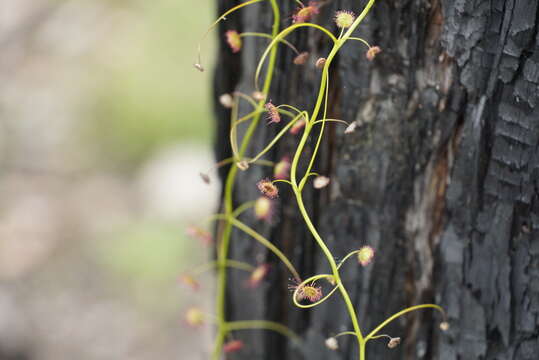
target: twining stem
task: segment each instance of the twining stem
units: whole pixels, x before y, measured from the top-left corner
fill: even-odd
[[[212,355],[212,360],[218,360],[220,356],[227,332],[226,326],[225,309],[225,303],[227,272],[223,265],[218,268],[217,280],[216,309],[216,315],[218,319],[218,327],[217,334]],[[237,166],[231,166],[225,182],[224,193],[224,210],[227,215],[231,216],[233,212],[233,191],[238,168]],[[232,223],[226,222],[223,230],[217,258],[221,264],[225,264],[228,257],[229,246],[232,229]],[[277,55],[277,47],[273,47],[270,52],[267,70],[267,74],[264,80],[263,93],[267,94],[270,88],[273,76]],[[247,129],[239,151],[239,157],[243,156],[250,142],[250,140],[259,122],[261,116],[261,112],[256,114]],[[276,37],[279,32],[280,16],[280,11],[278,6],[276,0],[269,0],[272,8],[273,16],[272,37]],[[264,105],[265,99],[258,102],[258,107],[261,111]]]
[[[360,347],[364,340],[358,323],[358,319],[349,295],[341,280],[337,266],[331,252],[325,244],[314,226],[306,210],[303,201],[302,196],[297,187],[295,180],[295,173],[292,181],[293,185],[293,191],[295,192],[298,205],[301,213],[307,225],[307,226],[325,255],[330,265],[336,285],[340,291],[345,302],[348,310]],[[293,166],[293,172],[295,170]]]
[[[233,155],[233,159],[239,162],[240,158],[237,142],[237,131],[239,124],[240,124],[261,114],[267,111],[263,110],[260,110],[260,108],[238,119],[237,115],[239,110],[237,98],[235,98],[232,108],[231,114],[231,118],[230,135],[229,134],[231,148]],[[287,110],[278,109],[278,112],[288,116],[292,118],[294,123],[299,118]],[[249,159],[248,161],[251,163],[257,161],[260,156],[255,160]],[[287,128],[293,125],[293,123],[288,125]]]
[[[295,194],[297,203],[301,213],[308,228],[322,250],[328,261],[332,271],[336,285],[339,289],[345,303],[352,322],[353,327],[360,347],[363,345],[364,339],[359,325],[357,316],[349,295],[341,280],[337,265],[331,252],[325,244],[315,227],[310,218],[304,204],[301,192],[297,184],[297,168],[301,154],[308,138],[314,122],[317,118],[326,90],[327,80],[330,64],[343,43],[340,38],[334,45],[327,59],[322,72],[322,77],[317,101],[310,120],[307,124],[295,154],[291,168],[291,177],[292,187]],[[316,154],[313,151],[313,158]]]
[[[323,27],[319,25],[311,23],[297,23],[290,26],[285,29],[280,33],[273,35],[275,37],[272,41],[268,46],[263,54],[260,59],[255,72],[255,88],[258,89],[258,81],[261,70],[265,60],[269,53],[275,49],[275,45],[283,39],[289,34],[296,29],[302,27],[311,27],[319,30],[323,32],[333,40],[334,44],[337,40],[333,34]]]
[[[323,135],[325,127],[325,121],[322,121],[321,129],[320,129],[317,141],[311,158],[308,166],[306,172],[308,174],[310,173],[313,166]],[[328,100],[329,94],[329,74],[330,73],[326,72],[326,82],[325,89],[324,106],[323,119],[326,119],[327,115]],[[316,122],[316,118],[312,118],[311,125],[314,125]]]
[[[366,341],[360,341],[360,349],[359,347],[360,360],[365,360],[366,354]]]
[[[326,29],[315,24],[305,23],[292,25],[279,34],[280,13],[276,0],[269,0],[273,11],[274,19],[271,36],[273,40],[264,53],[257,67],[255,75],[255,86],[258,91],[258,80],[261,69],[266,57],[269,55],[267,71],[262,92],[266,97],[270,87],[276,60],[277,48],[274,44],[285,39],[283,38],[297,28],[306,26],[315,28],[324,32],[333,40],[334,45],[324,65],[322,79],[316,104],[310,120],[306,122],[305,129],[294,157],[291,172],[291,183],[302,215],[310,231],[327,258],[331,268],[334,281],[342,296],[350,315],[355,334],[358,340],[360,351],[360,360],[365,360],[365,341],[359,326],[357,316],[349,295],[345,288],[339,275],[339,269],[330,251],[327,247],[314,226],[306,210],[297,180],[297,168],[299,160],[314,123],[317,119],[325,95],[327,108],[327,99],[329,67],[333,59],[340,48],[352,34],[374,4],[375,0],[370,0],[362,12],[345,34],[341,33],[338,40]],[[224,191],[224,210],[227,220],[223,230],[217,258],[220,265],[218,269],[217,288],[216,313],[218,321],[218,332],[212,358],[218,360],[227,333],[230,329],[225,319],[225,305],[226,273],[225,266],[228,255],[231,231],[234,224],[232,195],[238,167],[232,166],[226,179]],[[258,123],[261,115],[257,113],[247,129],[238,152],[238,158],[242,158]],[[310,168],[314,161],[318,147],[317,145],[310,162],[309,169],[301,181],[302,185],[306,177],[310,176]],[[262,109],[265,99],[259,101],[257,109]],[[240,5],[242,6],[259,1],[253,0]],[[220,21],[222,16],[212,27]]]
[[[300,211],[309,230],[315,239],[325,255],[333,273],[334,281],[339,289],[345,303],[358,341],[360,356],[360,360],[365,360],[365,347],[366,341],[360,329],[357,316],[349,295],[341,280],[338,267],[331,252],[325,244],[312,222],[303,202],[301,190],[298,186],[297,177],[297,169],[300,158],[314,123],[317,120],[323,100],[327,107],[327,91],[329,72],[329,66],[337,53],[358,26],[374,4],[375,0],[370,0],[362,12],[347,31],[335,41],[333,47],[328,56],[323,68],[319,91],[316,103],[309,122],[306,125],[304,132],[294,156],[291,168],[291,178],[292,186]],[[304,177],[310,176],[310,170],[318,149],[319,140],[313,152],[309,167]],[[304,183],[303,178],[301,183]]]

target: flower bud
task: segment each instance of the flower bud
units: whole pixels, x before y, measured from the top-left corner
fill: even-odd
[[[316,68],[321,69],[323,68],[327,60],[325,60],[327,59],[322,57],[318,59],[315,64]]]
[[[289,132],[294,135],[298,134],[300,130],[304,127],[305,127],[306,123],[304,118],[302,118],[294,123],[294,125],[290,128]]]
[[[199,175],[203,182],[207,184],[210,184],[211,180],[208,174],[200,172]]]
[[[200,284],[195,278],[188,274],[184,274],[180,276],[180,281],[185,285],[189,287],[193,290],[195,291],[199,290],[200,286]]]
[[[249,163],[245,160],[243,160],[236,163],[237,166],[240,170],[245,171],[249,168]]]
[[[355,131],[357,127],[357,123],[358,122],[354,121],[348,125],[344,132],[345,134],[349,134],[355,132]]]
[[[358,257],[358,261],[362,266],[366,266],[371,263],[374,257],[375,253],[374,249],[372,247],[368,246],[364,246],[359,249],[357,256]]]
[[[307,61],[309,57],[309,53],[307,52],[302,52],[294,58],[293,63],[296,65],[304,65]]]
[[[268,114],[267,118],[269,121],[268,125],[269,124],[274,123],[279,123],[281,120],[281,118],[277,108],[273,103],[272,105],[271,101],[264,105],[265,109],[266,110]]]
[[[309,21],[312,17],[313,16],[319,13],[319,7],[317,2],[315,1],[311,1],[310,3],[309,1],[309,6],[304,6],[298,9],[294,15],[292,16],[293,22],[294,23],[303,23]]]
[[[261,264],[252,271],[247,283],[248,287],[252,288],[256,288],[266,276],[268,274],[270,267],[268,264]]]
[[[335,14],[334,20],[337,26],[338,27],[342,29],[347,28],[349,28],[354,23],[355,19],[355,15],[352,11],[340,10],[342,11],[337,11]]]
[[[334,337],[330,337],[326,339],[325,342],[326,347],[331,350],[338,350],[338,348],[339,348],[337,339]]]
[[[391,338],[387,344],[388,348],[392,349],[396,347],[400,344],[401,340],[400,336],[395,338]]]
[[[277,179],[286,179],[289,177],[289,173],[291,166],[290,158],[289,156],[285,156],[275,165],[274,170],[274,178]]]
[[[329,178],[325,176],[317,176],[314,180],[313,185],[315,189],[321,189],[327,186],[330,182],[330,178]]]
[[[235,30],[228,30],[225,34],[226,40],[233,53],[236,53],[240,51],[242,47],[242,40],[239,33]]]
[[[232,108],[233,104],[233,97],[229,94],[223,94],[219,97],[219,101],[222,106],[226,108]]]
[[[265,99],[266,97],[267,96],[263,93],[259,91],[256,91],[252,93],[252,97],[257,101],[261,101]]]
[[[194,226],[189,226],[186,230],[187,235],[191,237],[195,238],[199,240],[205,245],[209,245],[213,242],[213,238],[211,234],[207,231],[198,227]]]
[[[265,196],[261,196],[255,201],[254,210],[256,219],[267,221],[265,222],[271,223],[274,207],[273,200],[272,200]]]
[[[382,51],[380,47],[376,46],[372,47],[370,47],[366,53],[366,58],[370,61],[372,61],[375,57],[376,55]]]
[[[245,344],[240,340],[233,340],[228,342],[223,345],[223,352],[226,353],[230,353],[238,351],[244,348]]]
[[[271,199],[278,197],[278,189],[267,177],[266,179],[260,180],[257,184],[258,189],[266,196]]]
[[[319,301],[322,297],[322,288],[320,287],[315,286],[314,284],[309,284],[311,285],[304,285],[298,290],[297,294],[298,300],[302,300],[306,299],[310,301],[312,303]]]
[[[205,320],[205,316],[203,312],[198,308],[197,307],[193,307],[188,309],[185,315],[185,319],[188,325],[195,327],[198,327],[204,324]]]

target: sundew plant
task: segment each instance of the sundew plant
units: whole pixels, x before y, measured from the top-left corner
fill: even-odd
[[[298,336],[285,325],[265,320],[228,321],[225,312],[225,292],[227,288],[227,268],[234,268],[248,272],[248,286],[253,292],[264,279],[269,270],[268,264],[253,264],[237,261],[229,257],[232,229],[236,227],[264,246],[277,257],[291,274],[291,304],[299,308],[307,309],[322,305],[331,296],[340,296],[350,319],[351,329],[328,337],[324,343],[329,349],[338,351],[338,337],[351,336],[357,340],[360,360],[366,359],[366,346],[369,341],[385,339],[390,350],[400,344],[400,338],[381,333],[385,326],[407,313],[423,309],[434,309],[442,314],[441,330],[447,330],[448,326],[444,310],[436,304],[423,304],[410,307],[396,313],[367,333],[360,325],[361,315],[356,312],[345,284],[340,276],[340,269],[349,259],[355,259],[359,266],[368,266],[375,259],[375,250],[367,245],[352,250],[338,262],[313,223],[305,205],[302,193],[305,186],[326,187],[331,179],[316,172],[315,161],[327,122],[343,124],[345,134],[355,131],[355,122],[349,123],[343,120],[326,118],[329,105],[330,66],[341,48],[351,41],[361,43],[366,47],[363,56],[372,61],[381,50],[357,35],[361,23],[374,5],[375,0],[370,0],[358,15],[345,9],[335,13],[333,18],[338,33],[313,22],[319,13],[320,3],[312,1],[307,4],[295,0],[298,6],[287,27],[281,29],[282,17],[277,0],[250,0],[241,3],[227,11],[214,22],[202,39],[230,14],[250,5],[263,2],[269,3],[273,16],[273,25],[270,33],[239,32],[235,30],[228,30],[222,37],[233,53],[241,51],[244,37],[260,37],[269,43],[259,59],[253,78],[252,94],[237,92],[220,95],[221,105],[231,110],[230,143],[233,157],[217,162],[216,166],[230,165],[225,181],[222,211],[210,218],[220,223],[215,243],[217,250],[216,260],[185,273],[182,277],[183,282],[194,289],[200,287],[195,275],[210,269],[217,269],[217,285],[214,314],[207,314],[195,306],[186,311],[186,322],[192,326],[199,326],[209,322],[217,327],[211,359],[218,360],[224,354],[242,350],[247,344],[233,338],[234,332],[240,330],[263,329],[277,332],[301,344]],[[324,274],[300,274],[285,254],[266,238],[238,218],[244,211],[252,210],[258,219],[270,220],[274,211],[275,203],[281,186],[291,187],[304,223],[326,258],[331,271]],[[310,54],[299,52],[293,44],[286,40],[287,35],[304,28],[311,28],[321,32],[332,46],[327,56],[316,60],[316,69],[319,73],[320,81],[314,109],[301,109],[292,104],[275,104],[271,102],[270,92],[277,54],[279,47],[286,46],[295,52],[294,64],[300,66],[306,63]],[[238,171],[249,171],[250,166],[273,166],[273,178],[265,178],[254,184],[260,191],[260,197],[234,207],[233,192]],[[259,126],[275,126],[280,128],[274,138],[257,154],[247,154],[253,134]],[[275,163],[263,157],[285,136],[298,137],[295,153]],[[207,243],[213,243],[213,235],[198,227],[190,227],[189,233]],[[240,117],[239,111],[240,102],[244,102],[251,108],[249,113]],[[198,61],[193,65],[200,71],[204,71],[199,45]],[[327,282],[331,289],[324,294],[320,282]],[[305,151],[306,144],[312,140],[314,144],[313,151]],[[238,138],[238,126],[247,127],[242,137]],[[210,182],[210,176],[203,172],[200,177],[206,182]]]

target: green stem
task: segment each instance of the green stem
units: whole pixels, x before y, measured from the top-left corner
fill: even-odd
[[[234,331],[250,329],[256,329],[269,330],[274,331],[292,339],[299,342],[299,336],[287,327],[279,323],[263,320],[249,320],[247,321],[235,321],[227,323],[226,327],[228,331]]]
[[[329,66],[343,43],[340,38],[335,44],[330,53],[323,68],[322,77],[317,101],[311,117],[311,121],[307,123],[304,132],[297,149],[291,167],[291,180],[299,209],[309,230],[322,250],[328,261],[332,271],[336,285],[339,289],[345,303],[360,347],[363,341],[363,337],[355,310],[349,295],[341,280],[337,265],[331,252],[325,244],[315,227],[310,218],[304,204],[301,192],[297,184],[297,168],[301,154],[311,131],[313,124],[317,117],[321,107],[322,102],[324,98],[326,89]]]
[[[265,154],[278,142],[281,137],[287,133],[288,129],[294,125],[303,115],[304,114],[299,114],[285,126],[279,131],[279,132],[263,150],[248,162],[250,163],[254,162],[258,160]]]
[[[413,306],[405,309],[391,316],[383,322],[366,336],[365,340],[367,341],[371,339],[383,328],[391,322],[407,313],[422,309],[431,308],[436,310],[440,312],[445,319],[445,312],[440,306],[433,304],[423,304],[421,305]]]
[[[345,256],[340,262],[337,268],[338,270],[344,264],[346,260],[350,258],[352,256],[359,253],[361,251],[359,250],[354,250]]]
[[[273,37],[270,35],[265,33],[251,32],[244,32],[239,35],[241,37],[252,36],[266,38],[273,40]],[[279,41],[281,42],[289,47],[299,56],[299,52],[295,46],[289,42],[283,39],[283,40]]]
[[[301,213],[307,225],[307,226],[325,255],[330,265],[336,285],[340,291],[350,316],[354,330],[357,336],[358,342],[360,344],[363,340],[363,336],[359,325],[357,316],[349,295],[341,280],[337,266],[331,252],[327,247],[314,226],[305,208],[301,194],[295,184],[295,179],[292,180],[293,185],[293,189],[296,195],[298,205]]]
[[[360,341],[359,353],[360,355],[360,360],[365,360],[366,356],[366,342],[364,341]]]
[[[268,46],[263,54],[260,59],[255,72],[255,88],[258,89],[258,78],[264,62],[269,53],[274,49],[276,44],[283,39],[289,34],[296,29],[302,27],[311,27],[319,30],[323,32],[327,35],[332,39],[334,43],[338,41],[333,34],[323,27],[319,25],[311,23],[298,23],[293,25],[292,25],[282,31],[282,32],[275,35],[273,40]]]
[[[293,265],[288,259],[284,253],[280,250],[268,240],[253,229],[248,226],[242,222],[230,216],[224,215],[217,215],[214,217],[226,220],[231,224],[244,232],[249,235],[256,240],[273,253],[280,259],[289,270],[298,281],[300,278],[298,273]]]
[[[356,336],[356,333],[352,331],[346,331],[342,332],[332,337],[337,338],[341,336],[347,335],[351,335]]]
[[[324,242],[313,224],[305,207],[300,189],[297,182],[297,168],[301,154],[314,124],[319,114],[322,103],[327,96],[327,85],[329,74],[329,66],[337,53],[365,17],[376,0],[369,0],[364,9],[345,34],[335,41],[334,45],[324,64],[317,100],[313,111],[311,115],[311,119],[307,124],[293,159],[291,170],[291,179],[292,185],[300,211],[308,228],[326,257],[332,271],[336,285],[340,291],[347,308],[358,341],[360,356],[360,360],[365,360],[365,345],[366,341],[362,334],[354,307],[347,291],[342,282],[337,265],[331,252]],[[319,138],[316,147],[307,170],[305,176],[309,175],[312,164],[318,150]],[[282,34],[286,36],[286,29]],[[304,184],[303,178],[301,183]]]
[[[232,217],[236,218],[245,211],[254,206],[256,202],[254,201],[250,201],[245,203],[244,203],[236,208],[233,212],[232,215]]]
[[[218,319],[218,328],[217,335],[212,356],[212,360],[219,360],[223,345],[227,332],[226,326],[225,311],[227,272],[224,266],[218,268],[217,280],[216,309],[216,315]],[[234,185],[238,169],[237,166],[231,166],[225,182],[224,193],[224,209],[226,214],[230,216],[233,212],[233,193]],[[226,221],[223,231],[218,253],[217,261],[223,264],[227,262],[232,224]],[[277,47],[271,49],[263,91],[266,95],[269,91],[273,76],[277,55]],[[259,122],[262,112],[256,114],[246,131],[239,152],[239,156],[242,157]],[[280,14],[276,0],[270,0],[273,16],[272,36],[276,37],[279,32]],[[257,107],[262,111],[264,104],[264,100],[260,100]]]
[[[369,48],[371,48],[371,46],[367,41],[362,38],[356,37],[349,37],[348,40],[360,41],[361,42]]]

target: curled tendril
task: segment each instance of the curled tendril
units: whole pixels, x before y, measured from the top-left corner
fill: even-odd
[[[263,64],[271,49],[278,43],[293,31],[298,28],[303,27],[311,27],[319,30],[323,32],[329,36],[333,42],[336,42],[337,40],[333,34],[326,29],[316,24],[308,23],[297,23],[288,27],[280,32],[272,41],[267,47],[259,61],[257,68],[255,72],[255,88],[259,90],[258,81]]]
[[[440,306],[433,304],[421,304],[423,305],[418,305],[407,308],[393,315],[388,318],[372,331],[365,337],[365,341],[372,339],[375,335],[387,325],[393,321],[407,313],[412,312],[418,310],[429,308],[435,309],[441,313],[445,321],[446,317],[446,313]]]
[[[201,56],[202,48],[202,43],[203,41],[211,31],[214,28],[223,20],[226,20],[226,16],[246,6],[259,2],[264,0],[249,0],[234,7],[228,10],[219,17],[208,29],[201,38],[201,39],[198,45],[198,61],[195,65],[199,70],[203,71],[204,69],[202,66]]]
[[[332,279],[335,277],[330,274],[319,274],[321,275],[316,275],[308,278],[300,283],[295,289],[292,295],[293,302],[297,307],[305,309],[314,307],[324,302],[338,289],[339,285],[334,286],[332,290],[329,293],[319,300],[313,303],[305,305],[299,303],[297,299],[298,292],[307,284],[323,278]]]

